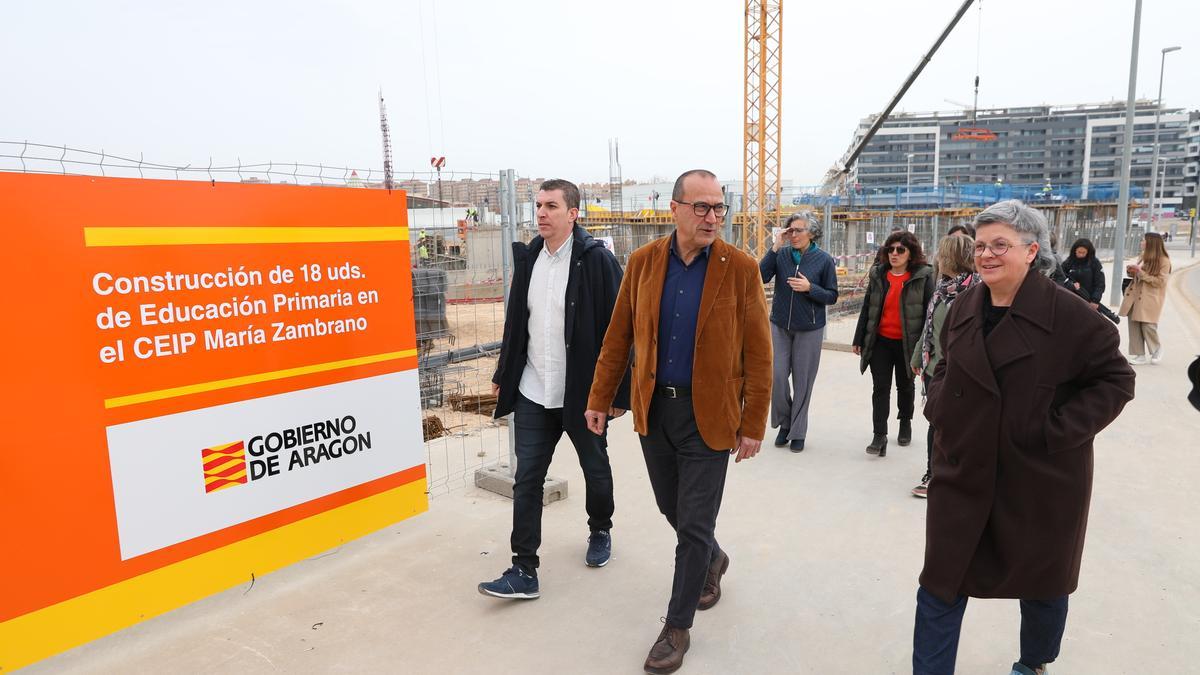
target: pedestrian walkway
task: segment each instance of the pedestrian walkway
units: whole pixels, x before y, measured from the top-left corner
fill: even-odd
[[[540,601],[512,602],[483,597],[474,588],[509,566],[510,501],[474,487],[433,499],[429,513],[34,666],[30,673],[209,672],[597,673],[637,673],[666,610],[672,573],[673,535],[655,508],[636,436],[627,415],[610,432],[617,505],[612,563],[599,570],[583,566],[587,530],[578,460],[564,437],[550,474],[568,479],[572,496],[545,509]],[[717,533],[732,559],[719,605],[698,615],[682,673],[909,673],[917,575],[922,567],[925,502],[908,495],[925,468],[924,419],[914,422],[914,445],[903,449],[891,443],[886,459],[871,458],[862,450],[870,439],[870,382],[852,353],[827,350],[817,379],[807,450],[797,455],[768,445],[754,461],[732,464]],[[1186,282],[1200,292],[1200,268],[1184,274],[1185,252],[1172,250],[1176,271],[1160,328],[1166,350],[1162,365],[1137,367],[1137,397],[1096,443],[1095,485],[1079,592],[1072,596],[1062,655],[1051,671],[1062,674],[1195,672],[1200,656],[1200,541],[1192,514],[1200,463],[1200,414],[1187,403],[1185,368],[1200,350],[1200,294],[1191,303],[1179,295]],[[1017,601],[981,600],[969,603],[959,657],[959,673],[1005,673],[1017,656],[1019,618]],[[852,317],[829,329],[831,340],[844,331]]]

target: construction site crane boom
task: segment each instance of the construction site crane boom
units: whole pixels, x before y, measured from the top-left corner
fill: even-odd
[[[865,134],[835,165],[828,170],[818,193],[823,197],[839,192],[844,185],[845,179],[858,157],[891,114],[893,110],[970,7],[977,0],[964,0],[951,20],[896,93],[882,112],[877,115]]]

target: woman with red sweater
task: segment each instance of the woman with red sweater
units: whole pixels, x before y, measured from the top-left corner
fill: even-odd
[[[869,273],[869,281],[852,344],[854,353],[860,355],[860,371],[870,368],[873,382],[872,405],[873,439],[866,449],[866,453],[882,457],[886,456],[890,399],[893,375],[897,391],[899,428],[897,439],[898,445],[905,446],[911,442],[915,392],[913,374],[908,365],[909,358],[921,337],[927,307],[935,286],[931,268],[926,262],[920,243],[912,232],[896,231],[889,236],[883,246],[885,260],[873,266]]]

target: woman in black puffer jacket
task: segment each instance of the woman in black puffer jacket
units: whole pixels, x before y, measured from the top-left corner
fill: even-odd
[[[896,442],[905,447],[911,441],[915,394],[914,375],[909,366],[909,359],[922,335],[926,311],[934,289],[934,280],[931,266],[927,264],[918,239],[910,232],[901,230],[891,233],[883,245],[884,260],[870,269],[868,286],[852,343],[854,353],[860,356],[860,370],[864,372],[869,368],[872,375],[872,440],[866,449],[867,454],[886,457],[890,393],[894,377],[897,392],[899,430]]]
[[[1105,289],[1105,276],[1102,265],[1096,257],[1094,245],[1088,238],[1079,238],[1071,247],[1066,260],[1062,264],[1062,268],[1069,281],[1073,283],[1076,289],[1082,290],[1087,296],[1094,309],[1101,303]]]

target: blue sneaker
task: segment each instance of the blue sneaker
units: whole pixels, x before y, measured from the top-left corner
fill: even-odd
[[[1025,665],[1019,662],[1013,664],[1010,675],[1045,675],[1047,672],[1045,665],[1037,669],[1032,669]]]
[[[585,560],[586,565],[590,567],[603,567],[608,563],[611,557],[611,536],[608,530],[600,530],[590,534],[588,541],[588,548]]]
[[[537,578],[528,574],[518,565],[514,565],[506,571],[499,578],[493,581],[480,583],[477,588],[481,594],[508,599],[535,599],[540,597],[539,586]]]

